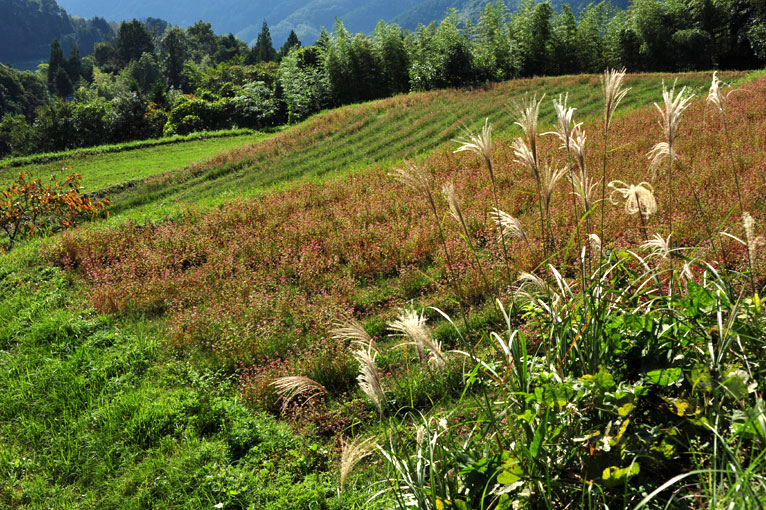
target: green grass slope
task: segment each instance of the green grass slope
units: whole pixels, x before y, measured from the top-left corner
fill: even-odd
[[[451,153],[464,125],[476,130],[487,116],[496,128],[496,161],[502,206],[525,222],[535,252],[514,244],[514,270],[530,270],[541,264],[532,178],[516,166],[508,143],[515,129],[505,106],[526,94],[546,94],[541,131],[553,124],[549,99],[566,92],[588,134],[591,168],[599,168],[601,96],[598,76],[528,79],[479,89],[414,94],[325,112],[280,133],[214,154],[223,147],[189,142],[195,156],[173,154],[174,146],[129,151],[127,162],[114,155],[87,156],[88,167],[71,166],[85,175],[85,184],[108,194],[114,203],[113,219],[50,239],[33,241],[0,258],[0,493],[0,508],[127,508],[322,509],[363,507],[393,473],[371,461],[338,490],[341,440],[362,433],[381,437],[387,420],[402,420],[403,437],[413,430],[394,410],[454,411],[456,441],[462,429],[486,426],[472,417],[477,405],[472,390],[462,397],[463,372],[458,363],[441,375],[412,361],[405,349],[389,349],[402,340],[389,338],[385,323],[410,301],[458,312],[437,233],[424,200],[386,175],[405,157],[419,156],[441,181],[453,180],[480,252],[475,262],[453,223],[443,222],[465,294],[477,345],[500,325],[485,297],[506,296],[505,265],[486,211],[492,199],[484,169],[475,155]],[[615,122],[609,172],[636,183],[646,175],[646,152],[660,135],[652,102],[660,99],[662,75],[631,76],[630,91]],[[724,222],[731,213],[733,195],[718,127],[699,98],[686,114],[693,136],[682,136],[681,155],[694,155],[693,177],[706,212]],[[761,80],[733,99],[731,135],[741,149],[747,208],[763,218],[763,134],[766,88]],[[377,361],[393,408],[383,421],[356,386],[357,366],[346,344],[332,341],[327,330],[342,311],[357,314],[382,348]],[[283,420],[270,381],[281,375],[307,375],[325,385],[328,395],[289,409]],[[659,440],[675,441],[667,426],[666,395],[657,389],[630,419]],[[688,188],[678,191],[677,242],[701,245],[700,219]],[[609,246],[630,247],[641,241],[642,224],[609,205]],[[573,230],[567,189],[554,194],[554,236],[566,240]],[[709,74],[685,74],[677,82],[705,96]],[[454,330],[443,322],[435,325],[434,334],[447,349],[459,346]],[[647,493],[673,469],[641,471]],[[644,339],[644,325],[619,318],[612,324]],[[715,316],[691,329],[693,334],[712,335]],[[740,267],[744,249],[731,240],[732,268]],[[643,227],[661,231],[666,219],[658,214]],[[710,297],[684,304],[697,315]],[[555,154],[557,143],[545,136],[545,154]],[[594,471],[616,454],[599,453]],[[748,338],[747,348],[762,348],[762,340]],[[489,276],[489,290],[478,272],[482,266]],[[579,442],[569,459],[586,451]],[[723,74],[725,80],[741,79],[744,74]],[[678,328],[666,328],[661,335],[675,335]]]

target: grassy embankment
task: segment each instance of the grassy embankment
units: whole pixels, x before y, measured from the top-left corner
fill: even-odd
[[[503,258],[487,215],[492,199],[480,161],[466,154],[453,155],[448,140],[459,134],[460,123],[476,127],[486,115],[506,134],[513,120],[502,106],[525,92],[567,93],[588,135],[589,165],[598,176],[600,93],[597,77],[522,80],[472,92],[444,92],[400,97],[328,112],[262,141],[180,170],[148,177],[125,188],[125,176],[104,173],[98,187],[114,190],[115,218],[175,218],[161,223],[110,223],[65,235],[60,241],[37,243],[5,258],[3,366],[2,443],[3,502],[8,505],[90,507],[210,506],[285,505],[279,498],[296,498],[336,505],[334,467],[338,435],[380,430],[375,413],[355,387],[357,366],[344,344],[330,340],[326,331],[342,311],[357,314],[385,348],[385,324],[409,298],[457,314],[451,280],[426,203],[388,176],[392,161],[438,147],[424,162],[440,182],[453,180],[480,253],[478,259],[464,246],[459,229],[445,221],[449,247],[462,283],[461,299],[479,310],[470,314],[473,329],[480,332],[498,326],[483,303],[487,295],[508,299]],[[729,180],[715,118],[699,99],[687,114],[679,151],[684,156],[703,209],[716,225],[732,215],[735,192]],[[659,137],[651,101],[658,100],[660,76],[640,76],[627,83],[632,87],[614,124],[607,180],[647,181],[645,153]],[[428,369],[411,367],[403,350],[383,351],[377,361],[386,374],[392,408],[412,408],[427,412],[434,403],[451,406],[460,395],[461,373],[456,369],[439,379]],[[749,212],[763,219],[763,85],[758,82],[733,103],[731,135],[743,160],[741,180]],[[512,245],[513,273],[540,265],[541,234],[535,216],[534,181],[511,162],[510,135],[499,135],[495,156],[502,209],[521,218],[531,240],[530,248]],[[243,395],[252,408],[278,413],[268,381],[284,375],[309,375],[329,389],[326,398],[290,411],[293,425],[305,435],[297,439],[271,417],[245,409],[237,396]],[[643,239],[643,229],[661,232],[668,221],[663,210],[644,225],[608,204],[604,242],[614,247],[630,247]],[[676,190],[675,238],[682,246],[708,245],[690,189],[681,180]],[[574,228],[566,188],[561,184],[554,197],[551,222],[559,260],[563,258]],[[709,76],[686,74],[680,80],[704,94]],[[447,347],[455,344],[455,334],[446,325],[436,332]],[[343,498],[363,502],[369,493],[356,485]],[[730,264],[742,264],[742,250],[730,242]],[[542,126],[552,124],[552,108],[546,98]],[[555,144],[548,139],[543,150],[554,155]],[[736,221],[724,223],[736,232]]]

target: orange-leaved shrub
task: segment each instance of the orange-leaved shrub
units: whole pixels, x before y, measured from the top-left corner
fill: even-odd
[[[95,217],[109,206],[109,201],[105,198],[95,200],[81,193],[81,175],[73,173],[60,182],[56,181],[55,174],[47,184],[38,178],[34,178],[22,171],[11,185],[0,193],[0,227],[5,238],[5,246],[0,246],[0,250],[10,250],[21,239],[53,232],[74,226],[81,221]]]

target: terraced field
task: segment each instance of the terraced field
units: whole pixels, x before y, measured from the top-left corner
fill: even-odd
[[[720,120],[704,101],[710,74],[680,74],[676,87],[688,86],[698,95],[685,114],[677,147],[683,165],[652,180],[646,153],[661,137],[653,102],[661,100],[663,75],[630,75],[628,95],[619,108],[605,155],[601,123],[603,100],[598,76],[525,79],[483,88],[408,95],[329,111],[269,137],[191,142],[184,148],[143,149],[71,162],[89,188],[111,196],[113,218],[24,245],[0,258],[0,413],[0,508],[328,508],[366,508],[396,504],[379,496],[402,481],[400,468],[375,456],[346,479],[338,470],[345,440],[373,437],[386,452],[415,462],[424,434],[438,434],[425,444],[454,444],[462,468],[444,476],[488,483],[542,480],[540,463],[515,457],[518,444],[549,460],[553,482],[513,493],[527,503],[543,507],[542,494],[591,506],[633,507],[663,481],[695,468],[709,469],[700,418],[718,394],[721,416],[749,416],[756,411],[763,365],[752,353],[762,351],[763,314],[754,288],[766,284],[763,258],[747,280],[748,249],[729,236],[709,235],[705,228],[744,238],[739,207],[756,217],[756,236],[766,218],[766,153],[766,81],[761,74],[721,73],[722,80],[742,82],[743,92],[731,96],[729,134],[736,148],[735,183]],[[511,139],[518,134],[507,104],[545,92],[539,131],[550,131],[555,120],[550,99],[566,93],[587,135],[587,167],[595,180],[652,181],[658,212],[643,219],[626,213],[624,201],[598,203],[585,220],[573,208],[570,184],[563,180],[552,190],[547,226],[541,220],[535,177],[515,162]],[[579,286],[578,255],[593,232],[602,236],[605,257],[617,257],[612,285],[626,285],[611,295],[603,323],[596,305],[582,313],[563,285]],[[447,369],[425,360],[391,334],[391,321],[410,306],[425,314],[440,347],[487,355],[484,365],[452,351]],[[330,331],[345,314],[359,319],[380,350],[373,362],[388,404],[378,409],[357,385],[360,363],[351,343]],[[645,259],[659,269],[653,281],[632,285],[642,267],[633,255],[650,235],[668,236],[672,207],[674,259],[690,266],[679,298],[661,253]],[[553,283],[553,265],[561,269],[559,308],[548,323],[545,309],[515,307],[516,275],[532,272]],[[455,154],[453,138],[482,125],[486,116],[496,129],[492,157],[497,176],[497,198],[481,158],[469,152]],[[509,387],[522,360],[507,364],[491,332],[507,329],[507,350],[528,337],[532,368],[549,370],[524,389]],[[282,376],[306,376],[321,385],[322,393],[284,408],[271,382]],[[761,490],[758,432],[743,426],[742,438],[722,443],[742,465],[753,465],[752,489]],[[433,180],[434,203],[389,175],[406,158],[417,159]],[[507,256],[489,212],[496,203],[521,223],[528,237],[509,239]],[[482,411],[516,395],[530,407],[498,426]],[[540,153],[556,167],[567,163],[553,136],[541,139]],[[440,186],[452,182],[466,223],[454,222]],[[699,483],[678,492],[688,501],[712,501]],[[429,488],[427,508],[451,507],[448,497]],[[619,343],[599,362],[591,361],[602,338]],[[470,488],[466,482],[449,497],[470,509]],[[711,270],[736,276],[708,292]],[[625,301],[625,316],[610,305],[638,290],[646,293]],[[675,446],[681,437],[694,437],[699,451]],[[725,361],[706,369],[708,348]],[[497,312],[493,297],[509,308],[508,322]],[[551,387],[572,401],[545,400]],[[708,391],[704,376],[725,378]],[[429,305],[455,317],[456,328]],[[554,459],[557,442],[570,454]],[[743,300],[723,303],[730,290]],[[562,331],[560,346],[545,343]],[[597,250],[591,251],[586,264],[597,264]],[[462,447],[479,436],[475,451]],[[497,395],[481,391],[503,384]]]

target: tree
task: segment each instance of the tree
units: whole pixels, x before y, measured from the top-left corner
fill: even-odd
[[[165,70],[168,85],[180,89],[183,81],[183,72],[184,66],[188,53],[189,42],[185,32],[181,29],[177,27],[172,27],[167,30],[164,35],[161,42],[161,57]]]
[[[51,42],[47,78],[49,91],[53,94],[62,95],[57,86],[60,79],[58,76],[60,70],[66,74],[66,69],[67,63],[63,51],[59,42],[56,38]],[[71,80],[69,80],[69,87],[71,90]]]
[[[386,87],[386,93],[390,95],[405,92],[409,89],[409,58],[404,43],[404,35],[399,25],[389,25],[379,20],[372,37],[373,47],[382,66],[383,79]]]
[[[252,63],[264,62],[268,62],[276,60],[277,56],[276,50],[274,49],[269,29],[266,20],[263,20],[262,29],[251,52],[251,57]]]
[[[102,72],[115,73],[120,69],[117,52],[113,45],[107,42],[103,42],[95,44],[93,57],[96,65]]]
[[[472,51],[479,80],[502,80],[514,76],[518,70],[513,66],[511,50],[506,33],[506,28],[508,13],[507,7],[502,0],[498,0],[495,4],[487,3],[475,29],[476,36],[473,40]]]
[[[228,35],[219,37],[213,59],[215,63],[229,62],[237,59],[239,64],[247,53],[247,44],[244,42],[236,38],[233,34],[229,33]]]
[[[78,46],[77,44],[73,44],[70,49],[69,57],[66,63],[66,70],[73,85],[79,81],[82,74],[82,64]]]
[[[285,43],[280,49],[278,55],[280,59],[287,55],[292,48],[301,48],[301,42],[293,30],[291,30]]]
[[[144,24],[135,19],[129,22],[122,22],[119,27],[117,43],[117,51],[120,62],[122,66],[126,65],[132,60],[138,60],[143,53],[154,53],[154,46],[151,35]]]
[[[201,20],[186,29],[186,33],[188,41],[190,58],[196,63],[200,63],[205,55],[211,55],[215,52],[218,40],[215,34],[212,30],[210,23],[206,23]]]

